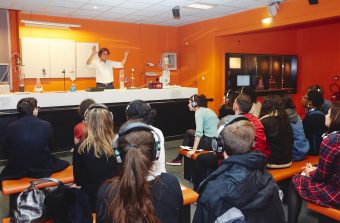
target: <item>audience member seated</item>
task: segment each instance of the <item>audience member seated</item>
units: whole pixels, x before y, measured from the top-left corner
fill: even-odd
[[[293,132],[294,141],[292,153],[292,160],[295,161],[300,161],[304,159],[307,154],[309,150],[309,143],[306,137],[305,136],[301,118],[300,117],[295,110],[295,105],[294,105],[291,97],[287,94],[286,94],[282,96],[282,98],[284,102],[285,110],[289,118],[290,122]]]
[[[325,114],[320,109],[324,101],[322,94],[320,91],[313,89],[308,91],[306,96],[307,104],[306,103],[307,109],[307,113],[303,121],[303,126],[306,138],[308,139],[310,147],[309,154],[312,155],[319,155],[319,149],[322,139],[322,134],[326,133],[325,118]]]
[[[248,95],[241,93],[234,101],[233,105],[233,109],[236,115],[244,115],[247,119],[251,121],[255,129],[255,142],[252,148],[253,150],[257,150],[261,152],[268,158],[270,154],[270,150],[268,145],[266,141],[266,137],[264,132],[264,128],[260,120],[254,116],[248,113],[252,107],[253,103]],[[219,154],[211,153],[202,154],[198,156],[195,163],[195,167],[193,171],[193,178],[194,190],[196,190],[202,181],[208,176],[208,172],[211,172],[217,169],[220,163],[224,158],[217,155]]]
[[[285,111],[282,98],[277,95],[270,95],[265,97],[262,106],[260,115],[261,117],[260,119],[264,127],[265,131],[266,139],[270,149],[270,155],[268,159],[267,168],[286,168],[290,166],[292,162],[292,149],[294,141],[293,136],[293,131],[287,114]]]
[[[207,101],[205,95],[199,95],[195,94],[189,98],[189,102],[188,104],[189,110],[195,112],[195,118],[196,130],[190,129],[186,131],[182,145],[187,146],[193,147],[192,151],[188,152],[187,156],[190,157],[196,152],[197,149],[211,150],[211,144],[212,138],[216,136],[218,120],[218,118],[214,111],[206,107],[207,105]],[[168,165],[181,165],[182,161],[183,155],[179,154],[176,158],[170,162],[167,162]]]
[[[152,168],[152,174],[150,175],[157,176],[162,174],[160,173],[164,173],[166,172],[165,163],[165,157],[164,136],[161,130],[151,125],[153,123],[156,116],[156,110],[151,108],[151,107],[148,103],[141,100],[135,100],[130,103],[126,108],[126,117],[128,121],[142,122],[148,125],[157,133],[160,138],[160,154],[159,159],[154,161],[154,164]]]
[[[249,96],[250,97],[253,104],[251,110],[250,109],[249,113],[258,118],[260,117],[261,105],[262,107],[261,102],[257,101],[257,96],[254,88],[248,86],[246,87],[242,87],[241,92]]]
[[[177,179],[175,176],[165,173],[155,177],[151,178],[149,174],[159,154],[159,147],[160,139],[156,132],[146,124],[139,122],[128,122],[119,129],[118,138],[115,138],[114,144],[117,161],[122,161],[122,167],[118,175],[112,179],[105,182],[100,188],[98,192],[98,199],[96,212],[97,222],[103,223],[152,222],[175,223],[180,221],[180,214],[183,204],[181,188]]]
[[[74,177],[76,185],[81,187],[81,189],[88,195],[92,209],[95,210],[96,204],[96,197],[98,189],[104,181],[111,178],[117,174],[118,168],[112,147],[112,143],[114,138],[114,134],[113,130],[114,126],[113,121],[113,115],[104,104],[92,104],[87,110],[84,115],[87,134],[83,141],[75,146],[73,153],[73,165]]]
[[[329,127],[330,133],[324,137],[320,147],[320,158],[317,168],[307,163],[303,174],[294,176],[290,187],[288,199],[288,223],[297,223],[300,212],[303,199],[309,202],[322,206],[340,209],[340,133],[340,102],[336,102],[331,106],[325,119],[325,125]]]
[[[236,115],[242,115],[249,119],[252,124],[253,124],[255,131],[255,142],[252,148],[252,150],[257,150],[263,153],[266,157],[267,159],[270,155],[270,150],[267,142],[264,128],[261,122],[258,118],[248,112],[251,110],[253,104],[250,97],[248,95],[241,93],[236,99],[233,107]]]
[[[219,119],[221,119],[226,116],[229,115],[233,115],[235,114],[233,109],[233,105],[234,101],[237,96],[236,93],[231,90],[228,90],[224,93],[223,100],[224,103],[220,106],[219,111]]]
[[[95,101],[91,99],[86,99],[82,101],[79,107],[78,112],[82,119],[82,121],[75,126],[74,129],[74,143],[75,145],[82,141],[86,136],[86,128],[84,118],[84,114],[90,105],[95,104]]]
[[[19,179],[24,177],[37,178],[49,177],[52,173],[60,171],[66,168],[70,164],[67,162],[59,159],[51,154],[53,131],[50,123],[46,121],[37,118],[38,112],[37,99],[30,97],[28,98],[24,98],[19,101],[17,105],[17,110],[19,113],[19,119],[8,126],[4,137],[3,152],[3,157],[7,159],[7,163],[0,176],[0,180],[12,180]]]
[[[271,175],[265,171],[266,157],[260,151],[251,151],[255,136],[253,125],[243,117],[228,116],[220,121],[221,127],[217,141],[217,148],[213,149],[222,152],[225,159],[220,167],[203,181],[199,188],[199,192],[200,196],[198,201],[193,223],[222,222],[245,222],[250,223],[267,222],[284,223],[285,219],[282,204],[279,195],[279,190]]]
[[[324,99],[324,101],[320,108],[321,111],[325,114],[327,114],[329,109],[331,105],[331,101]],[[318,85],[313,85],[309,87],[308,88],[306,94],[311,90],[316,90],[320,92],[323,98],[324,98],[324,91],[322,87]],[[304,96],[303,96],[301,101],[304,108],[307,108],[307,105],[308,103],[306,95]],[[305,111],[308,112],[308,110]]]

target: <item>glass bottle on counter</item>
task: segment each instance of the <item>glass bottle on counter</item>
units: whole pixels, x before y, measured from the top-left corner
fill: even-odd
[[[25,77],[23,69],[22,70],[21,66],[19,66],[19,92],[24,92],[25,90],[24,86],[25,84]]]
[[[42,85],[39,77],[36,78],[36,83],[34,88],[34,92],[38,93],[42,93],[43,91],[43,86]]]
[[[119,87],[120,89],[124,89],[125,88],[124,81],[124,71],[122,68],[119,72]]]
[[[76,78],[76,76],[74,72],[75,71],[70,71],[70,79],[72,83],[71,85],[70,92],[76,92],[75,82]]]

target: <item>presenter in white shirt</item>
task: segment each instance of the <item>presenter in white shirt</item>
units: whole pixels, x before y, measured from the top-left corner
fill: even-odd
[[[95,69],[96,71],[96,87],[103,87],[106,89],[112,89],[114,88],[113,83],[114,79],[113,74],[113,68],[123,68],[126,62],[129,52],[130,51],[125,51],[123,60],[120,62],[115,61],[107,60],[108,55],[110,55],[109,49],[105,48],[101,48],[97,53],[96,46],[93,46],[91,55],[88,59],[86,63],[87,67],[91,69]]]

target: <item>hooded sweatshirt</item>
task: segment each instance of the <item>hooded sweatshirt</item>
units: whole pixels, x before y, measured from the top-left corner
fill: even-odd
[[[284,214],[282,204],[279,197],[278,188],[272,177],[265,169],[266,157],[258,151],[244,154],[231,156],[223,161],[220,167],[203,181],[199,188],[199,192],[200,196],[197,205],[196,211],[194,216],[193,223],[227,222],[236,219],[240,222],[255,223],[267,223],[269,222],[284,223]],[[234,217],[238,214],[239,218]]]

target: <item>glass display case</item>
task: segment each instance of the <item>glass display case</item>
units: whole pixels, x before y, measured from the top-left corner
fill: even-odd
[[[225,64],[226,72],[225,70],[226,89],[231,89],[238,92],[243,86],[250,86],[256,89],[256,92],[260,95],[274,94],[286,92],[291,94],[296,93],[297,79],[297,55],[276,55],[256,54],[234,53],[226,53],[226,59]]]

